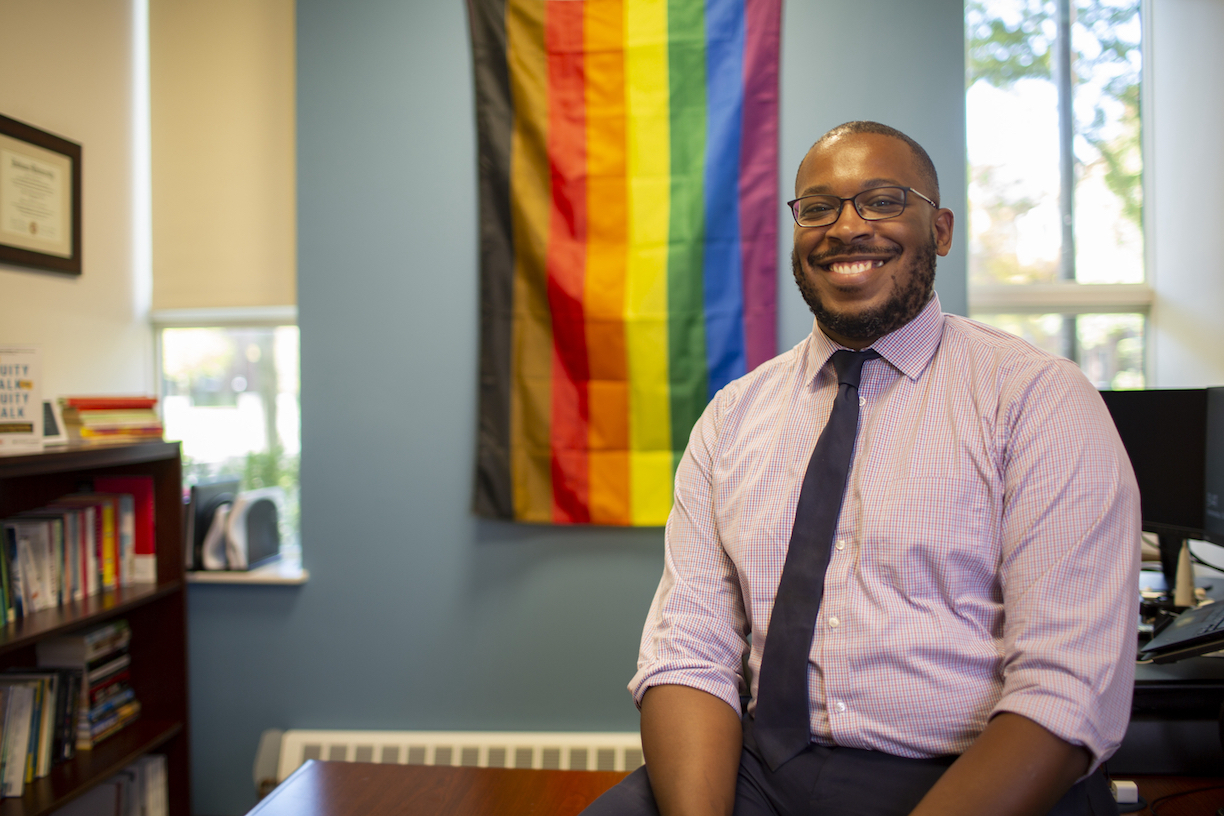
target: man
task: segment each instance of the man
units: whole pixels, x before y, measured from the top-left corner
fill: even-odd
[[[667,526],[665,570],[646,624],[637,673],[629,686],[641,708],[645,766],[592,805],[587,813],[731,814],[1083,814],[1117,813],[1099,765],[1117,748],[1128,722],[1134,660],[1139,528],[1138,494],[1130,467],[1103,402],[1075,366],[1006,334],[941,311],[933,289],[935,261],[952,247],[953,213],[940,207],[936,171],[924,150],[901,132],[875,122],[850,122],[825,134],[804,158],[796,182],[793,272],[815,317],[813,333],[800,344],[720,391],[696,425],[676,477],[675,504]],[[852,459],[832,491],[831,536],[802,549],[821,479],[816,463],[833,420],[849,428]],[[786,610],[814,592],[818,600],[799,642],[799,723],[777,723],[782,675]],[[806,551],[823,552],[824,578],[796,578]],[[790,724],[799,735],[798,755],[772,747]],[[844,360],[862,371],[846,379]]]

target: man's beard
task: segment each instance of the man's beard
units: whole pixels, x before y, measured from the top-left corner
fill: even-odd
[[[893,287],[887,300],[879,306],[857,313],[834,312],[825,307],[817,289],[805,273],[796,251],[792,249],[792,264],[793,274],[802,295],[820,325],[834,333],[852,340],[873,341],[901,327],[918,315],[930,299],[933,289],[936,264],[936,244],[933,234],[927,243],[918,248],[910,266],[910,274],[899,273],[894,279]],[[837,252],[838,256],[861,254],[878,254],[878,249],[862,245],[851,245]]]

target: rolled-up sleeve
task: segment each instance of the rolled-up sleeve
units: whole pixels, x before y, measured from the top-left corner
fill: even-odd
[[[729,388],[712,400],[691,433],[689,443],[676,474],[674,504],[666,526],[664,570],[643,631],[636,673],[628,686],[639,706],[646,690],[655,685],[683,685],[702,690],[720,698],[740,714],[740,696],[745,690],[742,665],[747,645],[744,605],[734,564],[720,543],[713,505],[713,464],[718,446],[719,418],[734,398]]]
[[[1048,367],[1018,385],[1001,403],[1006,413],[999,423],[999,449],[1006,452],[1000,583],[1004,607],[1003,648],[1003,694],[992,713],[1011,712],[1030,718],[1064,740],[1091,751],[1093,769],[1115,752],[1127,728],[1133,689],[1140,531],[1139,495],[1129,460],[1099,394],[1070,363]]]

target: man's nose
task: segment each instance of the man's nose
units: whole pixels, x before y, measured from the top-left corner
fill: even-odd
[[[826,234],[845,243],[854,243],[857,238],[871,235],[874,231],[874,224],[861,216],[854,204],[853,200],[848,200],[843,202],[841,210],[836,221],[829,226]]]

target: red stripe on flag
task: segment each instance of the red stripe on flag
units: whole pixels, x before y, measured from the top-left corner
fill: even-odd
[[[550,229],[546,260],[549,304],[552,316],[553,334],[551,457],[553,493],[553,521],[563,523],[586,523],[590,521],[588,455],[589,373],[583,300],[586,252],[586,151],[583,46],[583,4],[578,2],[546,3],[545,42],[548,61],[548,149],[551,179]]]

